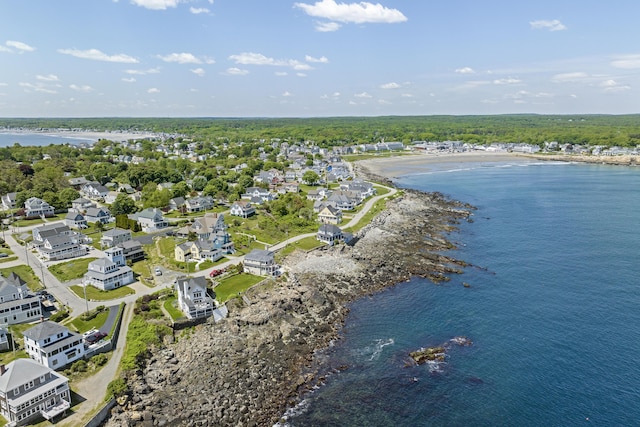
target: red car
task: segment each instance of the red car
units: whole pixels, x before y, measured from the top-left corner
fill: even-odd
[[[210,277],[215,277],[223,273],[223,270],[219,269],[215,269],[210,272]]]

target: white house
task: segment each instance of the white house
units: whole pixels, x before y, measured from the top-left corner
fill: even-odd
[[[46,320],[24,331],[24,342],[25,350],[30,358],[42,365],[52,369],[61,369],[77,360],[82,359],[85,354],[85,347],[81,335],[73,332],[58,323]]]
[[[211,316],[216,307],[214,301],[207,293],[206,279],[203,277],[177,277],[175,285],[178,295],[178,301],[180,310],[184,313],[187,318],[192,319]]]
[[[205,211],[213,208],[215,203],[214,204],[214,199],[210,196],[205,196],[201,197],[196,197],[188,199],[184,201],[184,205],[187,211],[187,212],[191,213]]]
[[[16,197],[17,193],[15,192],[4,194],[1,199],[3,209],[8,210],[16,208]]]
[[[115,229],[108,230],[104,232],[100,240],[100,244],[102,248],[108,248],[113,247],[119,244],[132,239],[132,235],[131,231],[119,228],[113,228]]]
[[[30,359],[20,358],[6,365],[0,365],[0,412],[6,420],[16,426],[34,424],[40,417],[50,420],[56,416],[63,413],[70,408],[71,397],[67,378],[51,369]]]
[[[66,225],[72,228],[81,229],[87,228],[87,221],[81,213],[69,211],[65,217],[64,221],[65,225]]]
[[[248,218],[256,213],[255,209],[249,201],[240,200],[233,203],[230,209],[230,215],[237,216],[244,218]]]
[[[126,265],[126,261],[123,248],[119,247],[113,247],[104,251],[107,257],[97,259],[89,263],[88,270],[83,279],[83,286],[91,285],[103,290],[110,290],[130,284],[134,281],[134,277],[132,269]]]
[[[255,249],[245,256],[244,263],[244,271],[252,274],[264,276],[276,276],[280,274],[280,266],[275,263],[274,253],[266,250]]]
[[[30,294],[24,281],[16,273],[12,273],[6,278],[0,276],[0,323],[11,325],[12,324],[24,323],[36,321],[42,316],[40,298]]]
[[[24,205],[25,211],[25,217],[29,218],[43,216],[54,216],[54,208],[45,201],[39,198],[35,197],[31,197],[25,201]]]
[[[156,208],[147,208],[140,212],[133,214],[128,215],[129,218],[134,220],[138,222],[144,232],[151,232],[165,228],[168,226],[168,223],[162,215],[162,211]]]
[[[92,200],[103,199],[107,195],[110,190],[106,187],[102,185],[98,182],[90,182],[84,185],[83,185],[80,191],[84,196]]]
[[[85,212],[88,208],[92,208],[97,207],[95,203],[85,198],[81,197],[78,198],[73,200],[71,209],[76,212]]]
[[[97,222],[101,222],[103,224],[107,224],[111,219],[111,214],[108,208],[100,208],[92,207],[87,209],[85,215],[84,215],[87,222],[92,224]]]
[[[343,233],[341,229],[335,225],[326,223],[320,226],[317,235],[317,239],[330,245],[333,245],[343,239]]]

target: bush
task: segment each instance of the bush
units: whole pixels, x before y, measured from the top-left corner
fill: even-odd
[[[59,310],[55,313],[51,315],[49,320],[53,321],[54,322],[58,322],[68,317],[69,316],[69,312],[65,309],[60,309],[62,310]]]
[[[125,394],[129,392],[127,384],[125,380],[121,378],[117,378],[108,384],[107,390],[106,401],[114,397],[116,398]]]
[[[91,358],[91,362],[95,364],[97,366],[103,366],[107,363],[108,359],[108,357],[104,354],[97,354]]]
[[[80,372],[86,372],[88,367],[87,361],[83,360],[78,360],[72,364],[70,370],[75,373]]]

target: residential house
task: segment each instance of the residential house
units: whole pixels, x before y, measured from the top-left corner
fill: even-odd
[[[130,284],[134,281],[134,277],[132,269],[126,265],[126,261],[123,249],[119,247],[115,247],[105,250],[106,258],[99,258],[89,263],[88,270],[83,279],[83,286],[91,285],[103,290],[110,290]]]
[[[15,209],[16,207],[16,197],[17,193],[15,192],[4,194],[1,199],[3,209],[6,210]]]
[[[109,191],[104,197],[104,203],[109,204],[109,205],[113,204],[119,194],[119,192],[115,191]]]
[[[214,262],[224,257],[224,255],[222,250],[218,248],[213,248],[211,242],[207,240],[200,240],[196,241],[188,241],[176,246],[174,250],[174,255],[176,260],[182,262],[187,262],[190,260],[208,260]]]
[[[317,235],[317,240],[321,241],[330,245],[333,245],[343,239],[343,235],[342,230],[338,227],[332,224],[325,223],[320,226]]]
[[[243,199],[250,199],[253,203],[256,197],[263,202],[271,201],[275,199],[275,195],[270,192],[269,190],[257,187],[248,187],[245,192],[241,197]]]
[[[109,209],[100,207],[101,208],[88,208],[84,216],[88,223],[92,224],[98,222],[105,224],[109,223],[112,217]]]
[[[31,197],[25,201],[24,205],[25,213],[25,218],[43,217],[54,216],[54,208],[45,201],[39,198],[35,197]]]
[[[83,185],[80,191],[84,196],[92,200],[96,200],[103,199],[108,194],[109,190],[108,188],[98,182],[88,182],[87,184]]]
[[[129,240],[117,244],[117,247],[122,249],[126,261],[136,262],[141,260],[145,258],[145,253],[141,243],[135,240]]]
[[[160,191],[164,189],[166,189],[171,190],[174,184],[170,182],[165,182],[157,185],[157,190]]]
[[[234,216],[238,216],[243,218],[247,218],[255,214],[256,212],[255,208],[252,205],[250,201],[239,200],[233,203],[230,209],[230,214]]]
[[[156,231],[165,228],[169,225],[163,216],[161,211],[156,208],[147,208],[140,212],[133,214],[128,215],[129,218],[137,221],[140,225],[143,231],[148,233]]]
[[[316,201],[325,199],[327,197],[331,194],[331,191],[326,188],[321,187],[319,188],[312,189],[307,192],[307,199]]]
[[[42,316],[41,305],[39,297],[30,294],[25,282],[16,273],[12,273],[6,278],[0,276],[0,323],[9,325],[36,321]]]
[[[52,223],[36,227],[32,230],[32,234],[33,240],[32,245],[37,248],[39,246],[43,245],[45,240],[50,237],[60,235],[71,235],[74,233],[70,230],[69,226],[63,223],[58,222],[56,223]]]
[[[38,252],[40,257],[47,260],[61,260],[86,255],[87,250],[83,245],[91,240],[81,233],[70,230],[68,225],[61,223],[55,223],[33,228],[32,233],[33,239],[31,244]]]
[[[185,204],[185,199],[182,197],[174,197],[176,198],[172,198],[169,202],[169,209],[173,211],[180,210]]]
[[[330,224],[339,224],[342,220],[342,211],[336,208],[331,205],[326,205],[318,214],[318,220],[323,223]]]
[[[10,425],[15,426],[29,425],[34,424],[40,417],[50,420],[63,413],[70,408],[71,396],[67,378],[51,369],[30,359],[20,358],[6,365],[0,365],[0,412]]]
[[[267,250],[255,249],[245,256],[244,263],[244,271],[251,274],[266,276],[276,276],[280,274],[280,266],[275,263],[274,253]]]
[[[78,198],[72,201],[72,205],[71,209],[76,212],[82,213],[86,211],[87,209],[96,207],[95,203],[85,198],[81,197]]]
[[[79,190],[85,185],[89,183],[89,181],[84,177],[79,177],[75,178],[71,178],[69,179],[69,183],[74,189]]]
[[[64,221],[64,225],[65,224],[71,228],[83,229],[88,227],[87,221],[84,216],[80,213],[76,212],[71,212],[71,211],[66,214]]]
[[[223,214],[213,213],[209,213],[202,217],[196,218],[192,224],[176,231],[176,236],[186,238],[191,233],[195,233],[198,240],[210,242],[209,246],[210,250],[219,249],[225,254],[230,254],[235,252],[234,245],[229,234],[225,223]]]
[[[115,246],[119,244],[132,239],[132,235],[131,231],[119,228],[113,228],[115,229],[108,230],[104,232],[100,240],[100,244],[102,248],[110,248]]]
[[[276,187],[277,192],[280,194],[285,194],[289,192],[292,193],[299,193],[300,189],[299,183],[297,182],[283,182]]]
[[[345,191],[359,192],[362,200],[368,197],[375,195],[376,191],[374,186],[371,183],[356,179],[352,181],[345,181],[340,184],[340,190]]]
[[[351,197],[342,191],[337,191],[339,192],[334,192],[327,198],[327,202],[331,202],[335,207],[341,210],[351,210],[355,209],[356,205],[356,201]]]
[[[215,203],[213,198],[210,196],[205,196],[201,197],[196,197],[185,200],[184,203],[187,212],[192,213],[204,211],[208,210],[213,208]]]
[[[42,365],[55,370],[62,369],[75,361],[83,358],[85,354],[85,347],[81,335],[70,331],[69,329],[57,323],[46,320],[28,329],[23,332],[25,350],[31,359]]]
[[[175,282],[175,287],[178,294],[178,303],[180,310],[184,313],[187,318],[192,319],[211,316],[216,308],[214,301],[207,293],[207,285],[205,277],[178,277]]]

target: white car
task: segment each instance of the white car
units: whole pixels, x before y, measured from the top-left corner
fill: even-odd
[[[158,267],[156,267],[154,271],[155,275],[158,276],[162,275],[162,272],[160,268]]]

